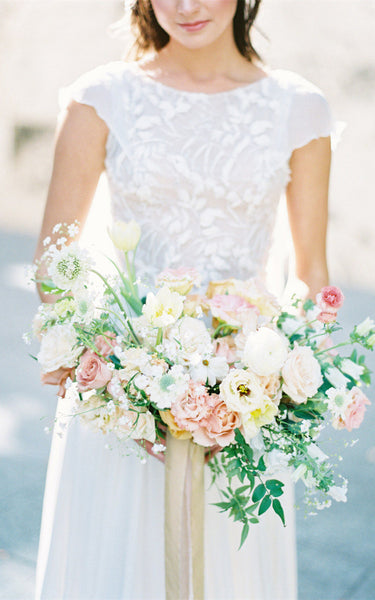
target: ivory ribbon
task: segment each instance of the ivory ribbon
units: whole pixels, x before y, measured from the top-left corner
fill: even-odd
[[[166,587],[166,600],[203,600],[204,596],[204,448],[188,440],[175,439],[168,431],[165,467],[165,561]]]

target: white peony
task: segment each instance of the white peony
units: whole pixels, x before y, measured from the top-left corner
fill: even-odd
[[[79,357],[83,350],[83,346],[79,345],[76,333],[74,327],[70,324],[56,324],[47,331],[42,337],[40,350],[37,356],[37,359],[41,366],[43,373],[53,372],[61,367],[67,368],[71,368],[75,366]]]
[[[172,292],[166,285],[158,291],[156,295],[151,292],[147,294],[146,302],[143,308],[143,312],[150,324],[157,328],[166,327],[176,322],[183,310],[183,297],[176,292]]]
[[[243,363],[249,367],[252,371],[258,375],[264,376],[268,376],[279,371],[283,365],[288,355],[288,348],[287,341],[276,332],[268,327],[262,327],[255,332],[250,333],[246,341],[242,359]]]
[[[310,398],[314,396],[323,382],[320,365],[310,347],[296,345],[289,354],[282,369],[283,384],[282,389],[291,399],[294,403],[299,404],[306,402],[308,398]]]

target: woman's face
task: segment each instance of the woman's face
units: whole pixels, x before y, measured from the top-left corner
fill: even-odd
[[[157,20],[160,25],[169,35],[171,39],[188,48],[199,48],[214,42],[226,31],[233,32],[232,25],[237,6],[237,0],[150,0]]]

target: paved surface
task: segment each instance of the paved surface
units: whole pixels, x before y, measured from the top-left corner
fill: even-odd
[[[1,290],[2,340],[0,351],[1,398],[0,405],[0,600],[31,600],[33,596],[34,574],[44,484],[50,440],[43,430],[54,414],[55,402],[52,390],[40,387],[38,367],[28,356],[29,349],[21,340],[22,333],[27,330],[37,304],[36,296],[24,286],[23,265],[29,261],[34,249],[34,238],[0,232],[1,248],[0,279]],[[358,435],[360,441],[349,451],[343,452],[342,472],[350,480],[349,497],[347,504],[338,504],[314,517],[305,517],[304,506],[297,512],[300,600],[375,600],[375,521],[373,515],[375,496],[375,443],[373,434],[375,423],[375,406],[368,410],[367,418]],[[347,302],[342,311],[343,323],[347,326],[369,314],[374,317],[375,295],[346,289]],[[301,503],[302,485],[297,487],[297,502]],[[332,441],[333,448],[343,436],[336,435]],[[370,355],[370,366],[375,367],[374,355]]]

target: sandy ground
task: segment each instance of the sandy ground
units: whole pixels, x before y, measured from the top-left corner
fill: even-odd
[[[80,0],[48,1],[0,1],[0,76],[3,92],[0,96],[0,156],[3,167],[0,172],[1,205],[0,216],[0,303],[3,320],[0,359],[1,394],[0,409],[0,599],[31,600],[44,483],[50,440],[43,430],[53,417],[55,406],[53,391],[40,387],[38,371],[21,340],[22,332],[28,329],[37,301],[32,291],[25,286],[24,266],[31,259],[41,218],[51,166],[57,90],[88,68],[120,56],[120,44],[105,37],[105,27],[120,15],[120,2]],[[332,280],[343,285],[347,298],[343,313],[344,325],[348,327],[368,314],[374,317],[375,283],[373,272],[375,253],[373,185],[372,179],[375,144],[375,122],[373,118],[375,68],[373,50],[375,2],[364,0],[265,0],[258,26],[270,40],[257,33],[257,44],[271,66],[292,69],[302,74],[323,89],[338,120],[347,121],[347,127],[334,156],[331,187],[329,252]],[[371,406],[355,447],[345,451],[342,471],[350,480],[349,501],[306,519],[304,508],[297,512],[299,555],[299,600],[375,600],[375,537],[373,513],[375,475],[374,410]],[[32,127],[32,137],[21,136],[24,126]],[[302,490],[297,489],[299,504]]]

